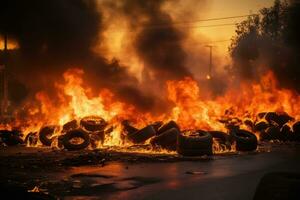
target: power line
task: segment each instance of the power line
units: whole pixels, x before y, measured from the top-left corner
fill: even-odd
[[[230,19],[242,18],[252,16],[256,16],[260,14],[249,14],[247,15],[240,15],[234,16],[220,17],[204,19],[197,19],[189,21],[174,22],[157,24],[145,24],[137,26],[135,27],[140,27],[148,29],[159,29],[168,28],[180,25],[186,25],[200,22],[211,21],[216,21]],[[232,26],[238,24],[236,23],[226,23],[222,24],[216,24],[208,25],[190,26],[182,26],[180,27],[187,28],[200,28],[213,27]],[[135,32],[133,31],[128,31],[131,32]]]
[[[247,15],[239,15],[235,16],[219,17],[213,18],[201,19],[197,19],[189,21],[174,22],[168,23],[155,24],[143,25],[146,26],[163,26],[167,25],[167,26],[171,25],[186,24],[201,22],[210,21],[214,21],[230,19],[242,18],[252,16],[256,16],[260,14],[249,14]]]
[[[233,26],[238,24],[236,23],[229,23],[225,24],[218,24],[206,25],[192,26],[183,26],[183,28],[203,28],[216,27],[229,26]]]

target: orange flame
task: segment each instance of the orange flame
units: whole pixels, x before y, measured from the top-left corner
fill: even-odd
[[[17,114],[18,118],[14,124],[21,127],[24,133],[37,132],[43,126],[47,124],[57,125],[61,126],[72,119],[80,119],[86,116],[95,115],[100,116],[108,122],[115,129],[106,137],[103,145],[108,146],[120,146],[130,144],[123,141],[122,137],[122,132],[121,121],[128,119],[134,122],[137,127],[142,127],[152,122],[174,120],[180,125],[181,129],[198,129],[226,131],[224,124],[219,121],[224,117],[235,117],[241,119],[247,118],[254,120],[258,113],[268,111],[285,112],[299,120],[300,96],[293,91],[279,88],[276,80],[272,72],[268,72],[258,83],[243,83],[238,87],[229,89],[225,95],[212,99],[203,99],[201,93],[201,88],[196,81],[189,77],[183,79],[178,81],[169,81],[166,83],[167,87],[168,100],[174,105],[170,112],[160,116],[156,116],[153,114],[140,112],[132,105],[117,100],[109,89],[103,88],[98,95],[93,96],[90,88],[84,86],[83,71],[79,69],[71,69],[63,73],[64,83],[55,83],[57,95],[55,100],[51,98],[48,94],[42,91],[35,94],[35,101],[27,103]],[[26,117],[20,117],[22,112],[26,111]],[[4,125],[0,128],[13,128],[10,126]]]

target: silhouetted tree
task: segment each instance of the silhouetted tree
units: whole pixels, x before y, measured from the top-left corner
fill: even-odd
[[[280,82],[281,86],[286,87],[293,88],[300,92],[300,84],[299,80],[300,74],[299,60],[300,56],[300,42],[299,44],[300,33],[299,29],[300,25],[300,0],[293,0],[289,2],[285,1],[275,0],[273,5],[269,8],[264,8],[259,11],[259,15],[255,15],[248,17],[248,19],[238,24],[236,28],[236,36],[232,37],[232,42],[229,48],[230,54],[233,60],[233,66],[234,72],[239,74],[242,78],[255,79],[260,72],[264,70],[260,68],[263,59],[264,66],[273,71]]]

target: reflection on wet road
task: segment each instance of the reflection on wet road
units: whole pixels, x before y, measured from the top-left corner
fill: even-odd
[[[66,199],[166,199],[224,199],[252,199],[257,184],[259,180],[266,172],[275,171],[292,171],[297,172],[300,168],[300,159],[295,152],[275,152],[229,157],[222,157],[212,160],[197,162],[150,163],[120,163],[118,162],[110,163],[102,167],[96,166],[75,167],[63,173],[49,175],[55,180],[53,184],[48,185],[49,191],[64,197]],[[57,177],[62,180],[64,181],[57,181]]]

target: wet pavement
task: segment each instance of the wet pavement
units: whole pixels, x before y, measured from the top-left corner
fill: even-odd
[[[2,164],[1,171],[1,181],[3,185],[8,181],[12,185],[22,183],[23,187],[33,189],[35,185],[41,192],[49,194],[53,196],[65,199],[157,199],[234,199],[252,199],[254,195],[256,187],[261,177],[266,173],[275,171],[300,172],[300,146],[282,145],[278,147],[274,147],[269,151],[219,156],[215,156],[211,159],[202,159],[191,161],[167,161],[162,162],[158,161],[145,162],[141,161],[135,162],[115,159],[101,164],[97,164],[61,167],[55,166],[49,168],[40,166],[34,168],[26,167],[16,168],[13,172],[9,170]],[[0,159],[4,155],[7,150],[2,150],[0,154]],[[39,154],[47,155],[47,151]],[[50,160],[54,158],[49,156]]]

